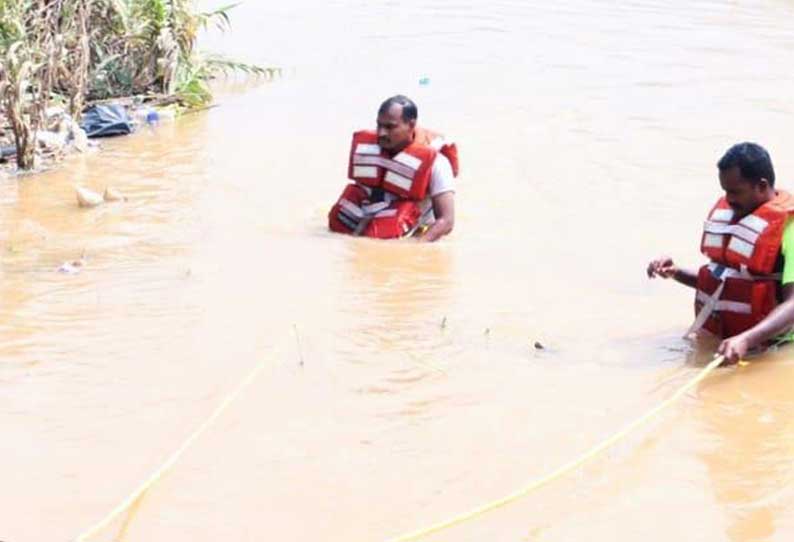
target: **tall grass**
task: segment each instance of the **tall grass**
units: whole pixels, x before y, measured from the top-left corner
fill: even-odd
[[[273,75],[270,70],[199,55],[195,49],[198,32],[211,23],[224,29],[229,27],[231,4],[209,12],[197,11],[192,0],[0,0],[0,103],[15,136],[18,168],[27,169],[35,166],[36,135],[42,125],[46,108],[55,101],[66,104],[72,117],[78,119],[87,100],[97,100],[144,94],[163,96],[189,107],[201,107],[213,99],[207,81],[217,74],[232,69],[263,75]]]

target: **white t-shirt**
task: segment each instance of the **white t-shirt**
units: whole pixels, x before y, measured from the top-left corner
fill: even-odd
[[[439,153],[434,161],[431,171],[431,177],[428,192],[431,198],[446,192],[454,191],[454,177],[451,165],[448,159],[443,155]]]
[[[448,192],[454,192],[454,176],[450,162],[445,156],[439,153],[436,157],[431,170],[431,177],[427,195],[420,204],[420,212],[421,214],[420,223],[427,225],[432,224],[435,220],[432,205],[432,198],[441,194]]]

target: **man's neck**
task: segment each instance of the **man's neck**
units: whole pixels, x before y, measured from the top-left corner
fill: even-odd
[[[777,196],[777,191],[771,189],[770,193],[771,195],[760,203],[751,211],[743,215],[735,217],[735,220],[738,221],[742,219],[751,214],[755,213],[759,208],[773,200]]]
[[[394,149],[386,151],[387,155],[389,155],[389,157],[393,157],[402,152],[410,143],[402,146],[396,149]]]

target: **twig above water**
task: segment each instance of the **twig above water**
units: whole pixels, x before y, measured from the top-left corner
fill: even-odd
[[[293,324],[293,328],[296,340],[299,358],[299,364],[301,367],[304,366],[304,359],[303,359],[301,343],[299,334],[298,329],[296,324]]]

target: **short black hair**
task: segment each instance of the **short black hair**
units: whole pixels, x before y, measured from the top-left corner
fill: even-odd
[[[717,164],[721,173],[733,167],[739,167],[740,172],[742,177],[754,184],[758,184],[762,178],[767,180],[770,186],[774,187],[775,175],[774,170],[769,153],[760,145],[750,142],[744,142],[736,144],[729,148]]]
[[[392,105],[398,105],[402,106],[402,119],[405,121],[417,120],[418,116],[418,109],[415,103],[409,98],[403,95],[395,95],[385,100],[379,107],[378,114],[388,112]]]

